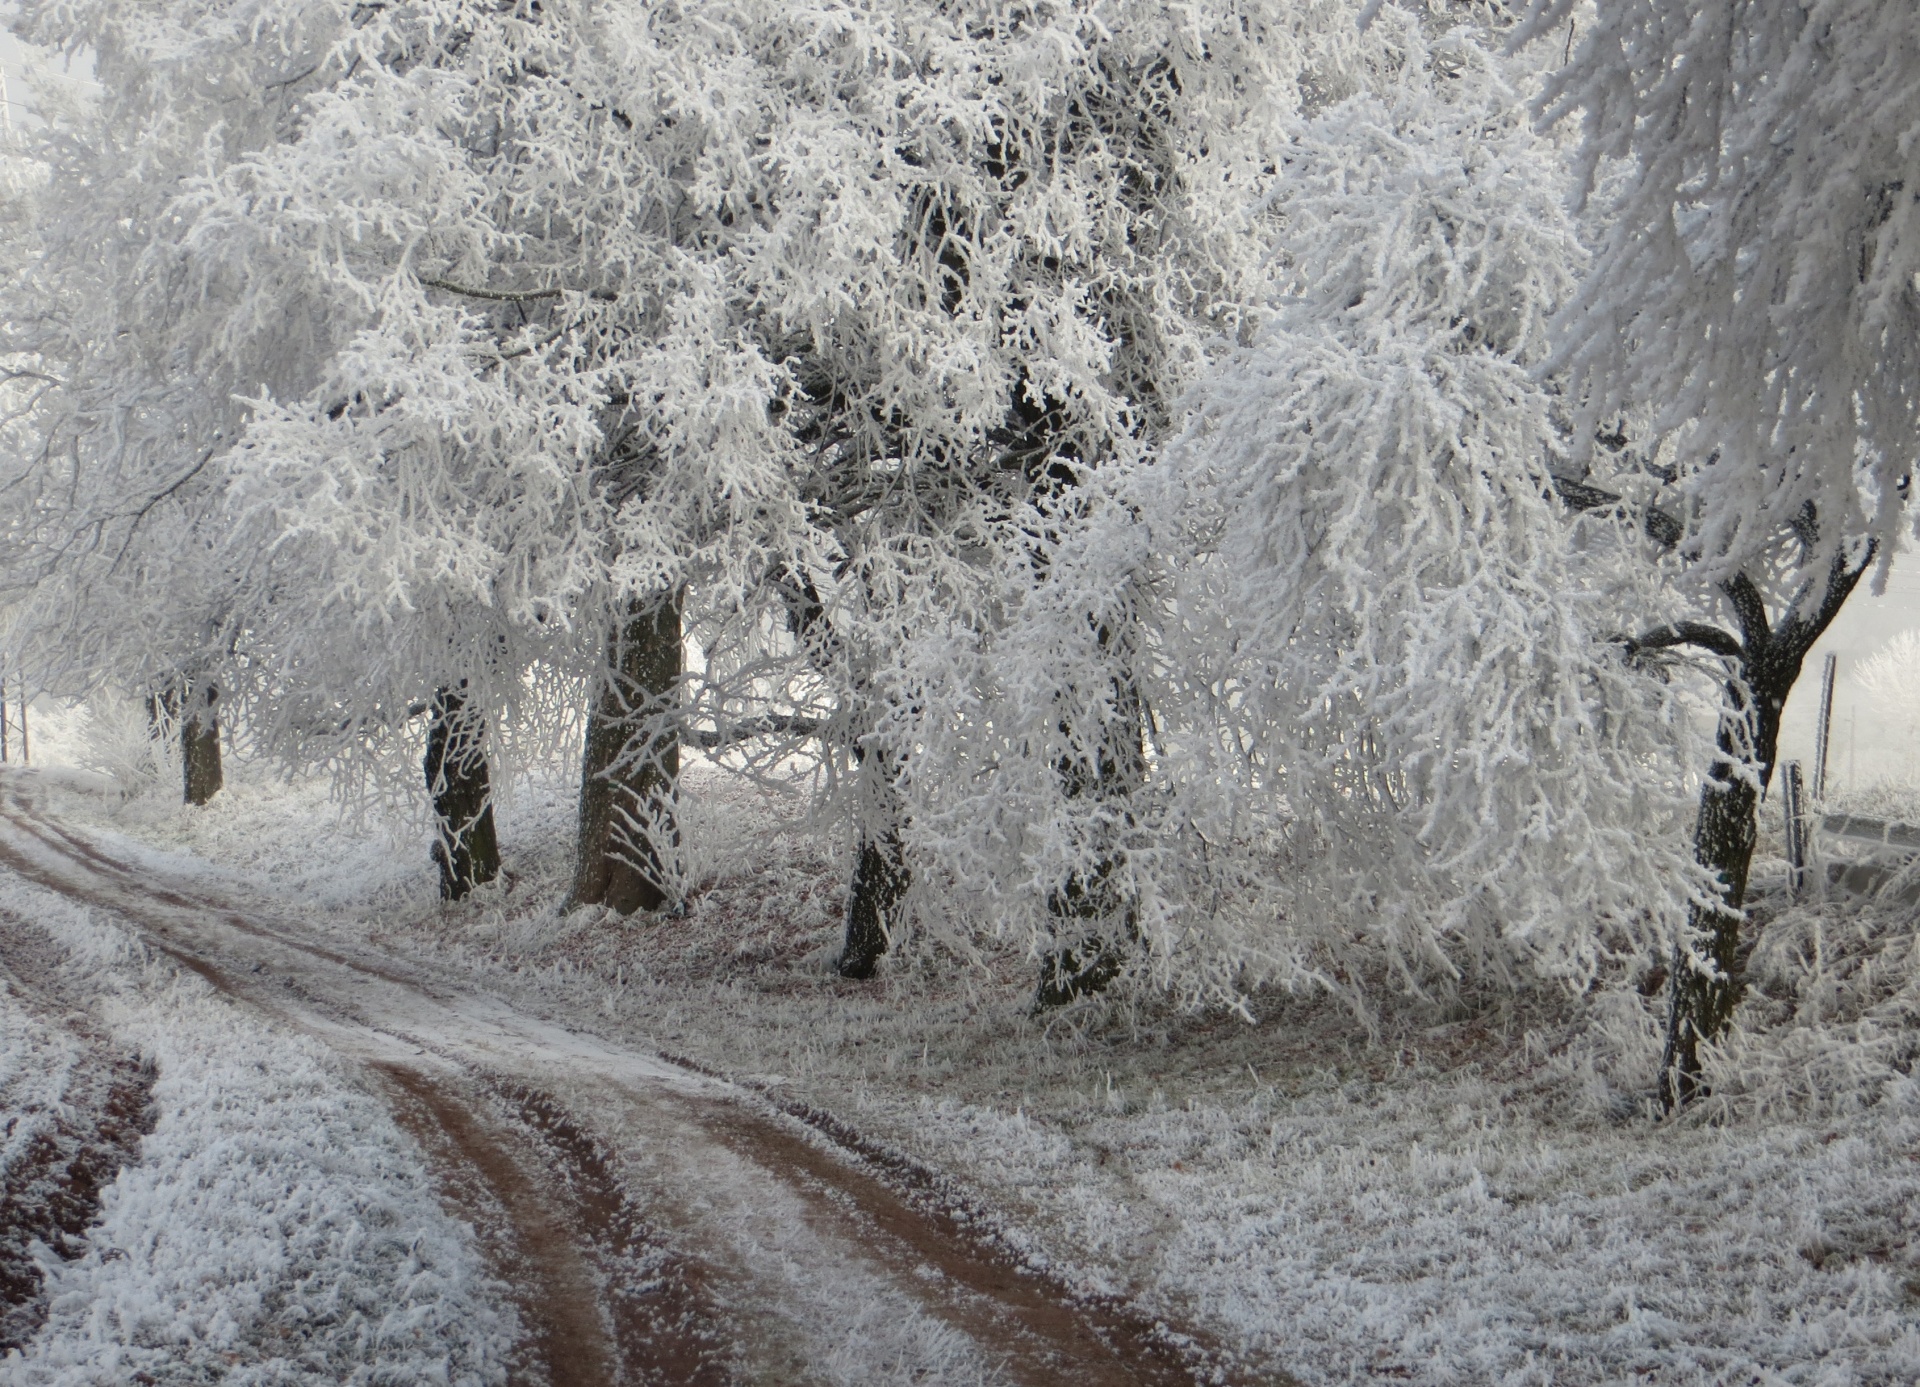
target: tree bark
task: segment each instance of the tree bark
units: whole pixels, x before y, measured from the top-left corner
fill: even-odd
[[[1719,899],[1690,907],[1687,936],[1700,947],[1690,951],[1686,939],[1677,943],[1670,975],[1667,1031],[1660,1075],[1661,1102],[1670,1111],[1706,1094],[1699,1048],[1723,1035],[1742,993],[1741,926],[1757,827],[1759,801],[1770,782],[1777,757],[1781,716],[1808,652],[1825,631],[1873,561],[1873,546],[1856,565],[1836,556],[1816,600],[1813,588],[1800,592],[1777,627],[1770,625],[1760,589],[1742,575],[1724,589],[1742,629],[1738,640],[1707,626],[1665,627],[1629,645],[1642,648],[1687,642],[1731,657],[1735,675],[1726,682],[1714,756],[1702,790],[1694,842],[1695,860],[1715,876]]]
[[[568,906],[605,905],[624,915],[674,904],[677,893],[674,863],[678,842],[675,805],[681,741],[675,715],[683,666],[682,619],[679,594],[653,602],[632,602],[609,641],[605,679],[587,723],[580,793],[575,875]]]
[[[1122,861],[1117,843],[1089,872],[1073,874],[1049,894],[1047,905],[1056,947],[1044,955],[1034,1006],[1041,1011],[1104,991],[1124,971],[1129,955],[1141,942],[1136,910],[1130,895],[1115,880]],[[1090,798],[1115,805],[1115,816],[1122,825],[1133,822],[1125,804],[1145,781],[1144,704],[1137,685],[1124,675],[1112,680],[1113,716],[1100,728],[1089,755],[1063,755],[1057,768],[1068,799]],[[1111,644],[1112,634],[1103,628],[1099,639],[1103,649]],[[1064,723],[1061,729],[1072,743],[1072,729]]]
[[[898,767],[891,751],[865,746],[856,734],[851,749],[858,772],[855,823],[856,842],[846,910],[843,949],[834,967],[841,976],[858,981],[872,978],[900,926],[912,876],[902,837],[904,813],[893,782]],[[825,608],[813,583],[804,576],[787,575],[781,582],[790,627],[815,667],[826,675],[846,654],[825,617]],[[851,677],[848,698],[854,704],[854,725],[860,728],[866,691],[857,675]]]
[[[1742,992],[1739,954],[1744,902],[1756,836],[1759,793],[1769,781],[1777,749],[1779,712],[1765,718],[1765,709],[1785,694],[1730,680],[1717,734],[1715,756],[1702,791],[1694,839],[1695,860],[1715,874],[1720,900],[1691,906],[1687,930],[1704,947],[1691,959],[1678,948],[1671,973],[1667,1041],[1662,1067],[1662,1101],[1668,1109],[1684,1104],[1703,1094],[1699,1043],[1717,1039],[1729,1021]],[[1758,788],[1749,776],[1758,771]]]
[[[856,748],[856,759],[860,766],[858,837],[854,869],[850,884],[843,951],[835,966],[842,977],[860,980],[871,979],[901,923],[905,897],[912,880],[899,830],[902,815],[892,781],[893,759],[888,753],[876,750],[870,753]]]
[[[199,690],[189,688],[182,696],[181,702],[187,710],[181,718],[180,730],[182,755],[184,803],[204,807],[223,786],[219,723],[214,709],[218,696],[218,689],[209,683],[201,696]]]
[[[439,870],[441,897],[449,901],[465,898],[476,885],[493,881],[499,875],[500,861],[491,797],[490,774],[485,752],[485,720],[467,705],[460,687],[441,687],[434,695],[424,763],[425,782],[434,808],[436,833],[431,855]]]

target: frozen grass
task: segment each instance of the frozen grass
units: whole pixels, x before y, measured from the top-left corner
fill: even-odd
[[[81,1047],[72,1035],[43,1024],[5,976],[0,976],[0,1183],[51,1124]]]
[[[156,1066],[156,1126],[104,1197],[99,1220],[77,1261],[41,1256],[50,1312],[46,1327],[19,1353],[0,1361],[0,1383],[23,1387],[223,1382],[231,1384],[484,1384],[501,1382],[516,1322],[481,1266],[470,1233],[443,1213],[417,1150],[394,1126],[385,1109],[318,1046],[239,1013],[200,981],[150,957],[109,919],[10,876],[0,880],[0,909],[46,929],[61,952],[65,981],[98,997],[98,1018],[115,1043],[140,1052]]]
[[[1920,788],[1910,780],[1881,781],[1835,796],[1827,806],[1830,812],[1843,812],[1909,823],[1920,822]]]
[[[1912,915],[1840,903],[1762,912],[1742,1027],[1713,1065],[1714,1097],[1678,1123],[1657,1121],[1649,1105],[1659,1006],[1623,981],[1582,999],[1547,992],[1417,1003],[1382,995],[1370,1028],[1327,997],[1254,997],[1255,1021],[1177,1014],[1149,999],[1044,1021],[1029,1015],[1032,964],[1000,955],[963,963],[926,935],[869,985],[831,975],[843,897],[838,853],[768,797],[697,768],[689,774],[687,834],[702,880],[686,918],[619,920],[591,910],[559,916],[572,806],[565,784],[527,784],[501,816],[509,883],[452,908],[437,904],[423,849],[334,825],[316,798],[249,790],[205,812],[129,805],[71,792],[60,806],[168,851],[207,854],[228,877],[333,908],[325,919],[451,969],[473,972],[529,1008],[714,1067],[822,1107],[964,1181],[1000,1214],[1006,1239],[1086,1287],[1123,1293],[1200,1325],[1255,1371],[1286,1370],[1306,1382],[1888,1384],[1920,1380],[1920,1093],[1911,1077],[1920,964]]]

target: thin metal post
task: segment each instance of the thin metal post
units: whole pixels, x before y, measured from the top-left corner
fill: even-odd
[[[1815,770],[1813,784],[1813,800],[1824,803],[1826,797],[1832,712],[1837,665],[1837,654],[1830,652],[1824,657],[1816,741]]]
[[[1789,864],[1789,883],[1791,894],[1798,899],[1804,892],[1807,872],[1810,824],[1806,810],[1804,784],[1800,761],[1789,761],[1785,768],[1785,786],[1784,805],[1787,853]]]

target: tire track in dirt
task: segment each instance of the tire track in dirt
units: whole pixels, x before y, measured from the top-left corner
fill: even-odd
[[[151,1097],[156,1072],[139,1057],[117,1048],[88,1014],[87,1005],[47,963],[52,945],[34,927],[12,917],[0,917],[0,971],[13,994],[46,1029],[66,1033],[81,1050],[49,1119],[7,1166],[0,1180],[0,1357],[26,1344],[44,1321],[47,1310],[42,1273],[30,1250],[37,1241],[68,1261],[85,1254],[87,1233],[99,1214],[102,1194],[123,1167],[137,1160],[140,1139],[152,1130],[155,1115]],[[24,1111],[4,1114],[8,1129],[39,1114]]]
[[[132,920],[151,944],[228,993],[339,1045],[343,1031],[366,1031],[379,1055],[349,1043],[387,1089],[396,1115],[434,1160],[447,1202],[478,1227],[502,1277],[516,1287],[530,1335],[528,1370],[555,1383],[723,1383],[736,1376],[739,1333],[708,1293],[718,1269],[672,1252],[628,1198],[613,1150],[578,1115],[543,1089],[437,1044],[366,1022],[350,998],[282,985],[329,1015],[320,1021],[244,963],[207,957],[206,929],[183,929],[168,914],[183,911],[262,942],[443,1005],[463,999],[419,978],[397,960],[373,962],[304,939],[302,930],[270,926],[227,904],[148,881],[150,873],[105,854],[79,834],[34,814],[9,784],[0,806],[6,824],[58,859],[59,871],[0,839],[0,862],[45,886]],[[807,1222],[828,1236],[855,1243],[896,1288],[966,1336],[1012,1380],[1038,1387],[1155,1387],[1235,1380],[1200,1343],[1115,1301],[1081,1299],[997,1246],[931,1173],[870,1143],[825,1114],[766,1112],[716,1075],[704,1095],[648,1093],[648,1102],[675,1101],[703,1135],[800,1197]],[[635,1079],[607,1076],[609,1106],[633,1099]],[[509,1013],[524,1023],[532,1049],[551,1025]],[[610,1049],[576,1036],[581,1051]],[[437,1063],[403,1058],[427,1051]],[[635,1056],[658,1073],[658,1060]]]
[[[1025,1340],[1029,1366],[1020,1373],[1022,1380],[1068,1384],[1183,1384],[1230,1381],[1212,1348],[1194,1335],[1183,1335],[1112,1298],[1081,1296],[1027,1266],[991,1239],[992,1216],[935,1172],[865,1137],[828,1113],[762,1093],[764,1100],[807,1132],[747,1117],[737,1105],[715,1112],[709,1124],[730,1146],[770,1168],[792,1171],[821,1216],[846,1218],[849,1197],[869,1235],[867,1246],[901,1275],[925,1278],[930,1270],[957,1291],[955,1320],[978,1338]],[[693,1060],[663,1055],[678,1065],[727,1081]]]
[[[646,1378],[621,1372],[620,1354],[597,1311],[599,1278],[588,1265],[568,1223],[568,1211],[541,1193],[541,1185],[555,1170],[548,1161],[530,1168],[526,1146],[492,1130],[444,1080],[390,1059],[368,1064],[397,1100],[390,1104],[397,1121],[419,1144],[454,1212],[477,1226],[493,1272],[509,1287],[530,1337],[515,1365],[514,1381],[561,1387],[605,1387]],[[0,843],[0,864],[41,885],[143,925],[145,942],[229,997],[302,1031],[313,1031],[308,1019],[280,1006],[199,955],[154,934],[155,924],[132,913],[122,899],[81,888]],[[154,892],[154,898],[174,907],[207,909],[172,892]],[[16,827],[29,828],[8,812]]]

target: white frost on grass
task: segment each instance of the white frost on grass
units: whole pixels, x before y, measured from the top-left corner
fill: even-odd
[[[47,1325],[23,1352],[0,1363],[0,1384],[23,1387],[222,1381],[231,1384],[484,1384],[502,1382],[515,1319],[481,1266],[471,1236],[441,1210],[419,1153],[372,1097],[321,1046],[246,1016],[200,981],[156,960],[110,919],[9,875],[0,879],[0,907],[41,924],[68,955],[68,977],[100,995],[100,1015],[115,1041],[155,1062],[157,1125],[142,1143],[141,1156],[106,1193],[84,1256],[73,1262],[43,1258],[50,1308]]]
[[[82,1048],[70,1033],[44,1025],[6,977],[0,973],[0,1181],[52,1124],[57,1114],[57,1107]]]
[[[1914,1248],[1920,1182],[1910,1156],[1920,1138],[1920,1092],[1908,1081],[1872,1121],[1835,1127],[1712,1128],[1552,1123],[1506,1110],[1515,1095],[1503,1084],[1411,1071],[1378,1082],[1329,1080],[1289,1095],[1266,1087],[1241,1103],[1149,1104],[1138,1114],[1055,1108],[1045,1125],[972,1104],[924,1105],[923,1146],[978,1184],[1041,1211],[1077,1261],[1124,1270],[1117,1289],[1193,1307],[1254,1362],[1285,1367],[1307,1383],[1550,1384],[1652,1381],[1663,1384],[1910,1383],[1920,1376]]]
[[[1087,1289],[1117,1293],[1209,1332],[1257,1376],[1282,1371],[1307,1384],[1614,1384],[1873,1387],[1920,1382],[1920,1096],[1911,1077],[1920,1004],[1920,923],[1837,902],[1763,921],[1737,1040],[1716,1062],[1716,1098],[1683,1122],[1655,1122],[1644,1108],[1658,1047],[1658,1003],[1626,987],[1582,999],[1525,997],[1469,1015],[1436,1015],[1382,996],[1374,1036],[1329,999],[1256,998],[1259,1025],[1155,1009],[1079,1027],[1030,1019],[1032,970],[1018,958],[969,966],[924,944],[871,984],[846,984],[818,966],[837,938],[841,893],[832,857],[761,799],[695,778],[689,825],[749,850],[709,855],[717,870],[684,919],[618,921],[552,910],[563,884],[571,807],[562,785],[502,818],[505,855],[521,884],[450,908],[430,902],[431,877],[411,913],[388,913],[390,882],[349,908],[364,920],[380,895],[380,939],[432,966],[479,976],[526,1008],[627,1043],[683,1054],[828,1110],[960,1180],[1001,1215],[1008,1244]],[[290,800],[250,838],[234,826],[218,835],[226,869],[265,882],[275,853],[305,853]],[[316,926],[358,932],[352,916],[314,914]]]

